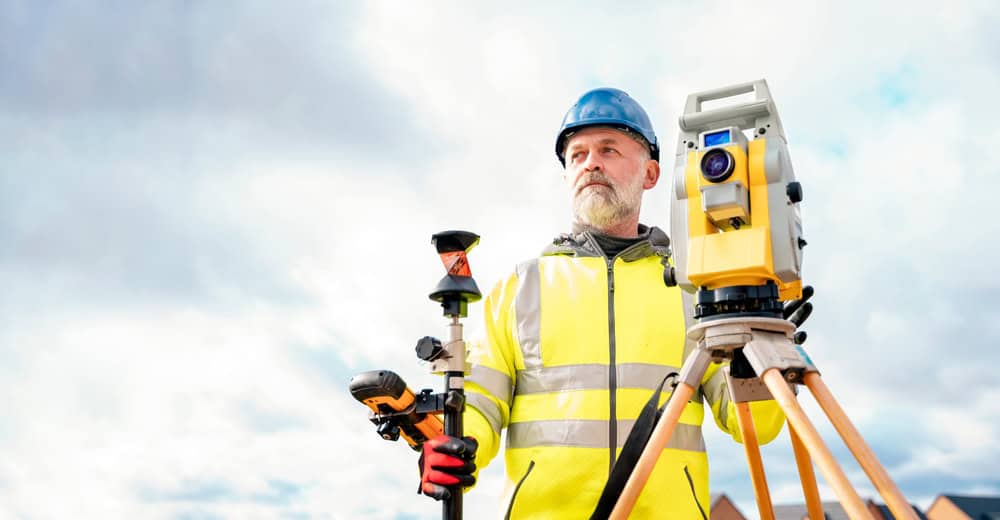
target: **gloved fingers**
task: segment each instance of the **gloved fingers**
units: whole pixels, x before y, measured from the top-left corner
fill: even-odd
[[[472,437],[459,438],[441,435],[425,442],[418,464],[421,471],[421,482],[420,491],[437,500],[447,499],[452,493],[448,488],[472,486],[475,482],[474,473],[476,469],[474,458],[479,443]]]
[[[478,446],[478,442],[474,438],[470,437],[459,438],[448,436],[440,436],[430,441],[430,445],[433,450],[440,453],[457,456],[469,453],[474,453]]]
[[[420,492],[437,500],[442,500],[451,496],[452,491],[448,491],[448,487],[470,486],[476,483],[476,478],[472,476],[476,469],[475,456],[480,444],[471,437],[459,438],[446,435],[440,435],[424,443],[419,462],[420,468]]]
[[[475,478],[470,474],[454,474],[444,470],[440,470],[434,466],[429,466],[422,474],[420,491],[425,494],[437,500],[447,499],[452,495],[448,488],[453,488],[457,486],[467,487],[475,484]],[[469,463],[473,471],[475,466]]]
[[[786,320],[814,295],[814,288],[811,286],[805,286],[802,290],[802,294],[801,298],[787,302],[786,303],[783,309],[783,316]]]
[[[421,486],[421,492],[426,495],[439,501],[449,499],[451,495],[450,491],[447,487],[429,482],[423,482]]]
[[[807,339],[807,335],[806,331],[797,331],[793,336],[793,340],[794,344],[798,345],[802,345]]]
[[[474,457],[478,448],[478,441],[474,437],[466,436],[462,438],[466,446],[464,454],[470,457]]]
[[[469,474],[464,474],[462,475],[456,475],[459,481],[459,485],[464,487],[468,487],[474,485],[476,481],[476,479],[473,475]]]
[[[471,473],[467,474],[461,474],[438,470],[436,468],[429,470],[423,481],[435,484],[447,486],[454,486],[459,485],[467,487],[475,484],[475,478]]]
[[[783,318],[787,320],[791,315],[800,308],[802,304],[802,300],[793,300],[785,303],[783,309]]]
[[[787,319],[796,325],[796,327],[800,327],[812,313],[813,307],[812,303],[806,303],[789,317],[785,319]]]
[[[428,441],[432,450],[438,453],[455,456],[459,456],[467,460],[473,459],[479,443],[472,437],[459,438],[447,436],[440,436]]]
[[[452,474],[466,473],[470,474],[475,471],[476,467],[474,461],[461,459],[452,456],[440,454],[433,454],[427,461],[427,467],[433,469],[446,471]]]
[[[419,462],[422,473],[429,473],[431,481],[442,485],[455,485],[464,482],[461,478],[465,476],[470,476],[476,469],[474,459],[478,443],[471,437],[459,438],[442,435],[426,442]],[[428,479],[428,475],[424,475],[424,480]]]

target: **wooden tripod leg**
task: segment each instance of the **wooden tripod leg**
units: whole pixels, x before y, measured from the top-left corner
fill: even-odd
[[[772,368],[767,370],[760,376],[773,396],[785,413],[788,420],[800,435],[803,442],[827,481],[835,491],[846,511],[852,520],[865,519],[874,520],[857,493],[852,487],[843,471],[836,462],[832,454],[802,409],[778,368]]]
[[[796,461],[806,503],[809,520],[825,519],[825,517],[822,507],[816,479],[811,459],[807,450],[801,439],[790,421],[788,424],[792,447]]]
[[[896,485],[891,479],[870,448],[853,425],[843,410],[836,401],[818,373],[812,372],[805,375],[804,382],[824,411],[837,431],[879,492],[885,501],[895,518],[905,518],[916,520],[917,516]]]
[[[749,402],[738,402],[734,404],[737,412],[737,420],[742,436],[744,448],[750,472],[756,500],[761,520],[775,520],[773,508],[765,474],[758,441]]]
[[[631,512],[638,498],[679,420],[682,411],[695,392],[694,386],[681,382],[675,389],[662,415],[650,437],[609,518],[613,520],[626,520]]]

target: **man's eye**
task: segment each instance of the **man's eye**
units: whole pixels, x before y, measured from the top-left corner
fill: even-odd
[[[615,148],[609,147],[605,147],[603,150],[604,153],[617,153],[617,151]]]
[[[571,160],[575,161],[580,159],[585,154],[581,151],[576,151],[578,152],[574,152],[571,156]]]

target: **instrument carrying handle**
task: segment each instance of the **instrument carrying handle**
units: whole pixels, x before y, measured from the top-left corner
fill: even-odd
[[[688,96],[683,115],[679,117],[680,128],[684,131],[699,132],[711,129],[721,123],[727,123],[739,127],[744,130],[757,127],[760,120],[764,120],[783,136],[775,105],[765,79],[697,92]],[[755,100],[703,111],[702,103],[722,99],[754,92]]]

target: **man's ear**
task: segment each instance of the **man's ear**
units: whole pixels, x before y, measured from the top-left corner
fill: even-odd
[[[660,166],[658,161],[650,159],[651,160],[646,161],[643,188],[647,190],[655,187],[660,177]]]

